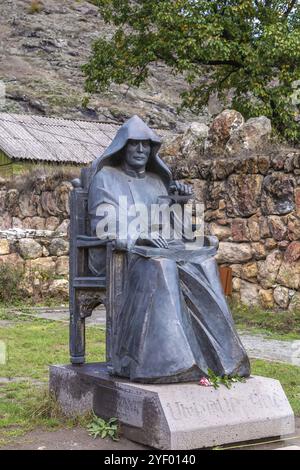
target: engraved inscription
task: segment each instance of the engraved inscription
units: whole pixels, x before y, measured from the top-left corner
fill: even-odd
[[[130,397],[129,395],[126,396],[122,394],[118,394],[117,403],[117,414],[120,420],[124,423],[133,425],[138,426],[142,426],[143,422],[143,399],[139,397],[134,395]]]
[[[251,409],[255,409],[266,410],[275,408],[280,409],[286,405],[286,400],[280,394],[274,393],[267,393],[259,394],[255,392],[250,393],[241,399],[234,397],[221,397],[214,399],[208,399],[200,401],[196,400],[187,402],[190,404],[183,403],[182,401],[167,402],[166,405],[167,409],[174,420],[180,420],[189,419],[195,417],[203,418],[212,416],[221,418],[224,414],[229,415],[236,415],[237,413],[246,417],[250,414],[251,416]]]

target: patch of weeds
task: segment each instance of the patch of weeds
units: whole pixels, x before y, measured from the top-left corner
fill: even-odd
[[[0,303],[9,304],[20,301],[24,298],[24,290],[20,286],[23,280],[24,276],[23,272],[20,268],[16,267],[9,263],[4,263],[0,265]]]
[[[246,327],[240,328],[238,325],[238,333],[241,335],[246,334],[260,336],[267,339],[286,341],[290,341],[299,340],[300,338],[299,334],[293,332],[287,333],[276,333],[269,330],[265,328],[250,327]]]
[[[45,389],[37,397],[29,402],[25,408],[25,412],[32,423],[36,426],[43,425],[52,428],[56,428],[62,425],[69,427],[80,425],[85,425],[91,420],[91,413],[81,416],[70,417],[64,414],[59,403],[56,399],[54,394]]]
[[[43,299],[38,302],[35,303],[35,307],[54,307],[52,308],[62,307],[67,309],[69,308],[69,304],[63,299],[59,299],[52,297],[44,297]]]
[[[44,390],[40,397],[39,395],[39,400],[33,400],[27,404],[26,409],[26,413],[29,417],[31,421],[36,422],[40,422],[46,420],[51,420],[52,423],[61,418],[63,414],[61,410],[60,406],[58,402],[53,395],[48,392],[49,391]]]
[[[94,439],[98,437],[104,438],[108,437],[115,441],[118,441],[119,427],[117,418],[111,418],[107,421],[93,414],[92,422],[87,425],[88,432]]]
[[[6,308],[4,306],[0,305],[0,320],[14,320],[15,318],[14,314]]]
[[[294,335],[294,337],[289,339],[295,339],[300,337],[300,310],[288,311],[272,311],[264,310],[258,307],[251,307],[240,304],[232,303],[231,308],[234,320],[237,328],[245,330],[254,329],[259,330],[263,333],[282,335]]]

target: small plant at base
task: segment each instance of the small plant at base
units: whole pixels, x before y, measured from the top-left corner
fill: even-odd
[[[208,369],[208,378],[212,385],[215,389],[219,388],[220,384],[222,384],[226,386],[226,388],[230,389],[233,383],[241,382],[245,382],[245,378],[237,375],[229,376],[230,375],[225,375],[222,377],[218,376],[210,369]]]
[[[94,413],[92,422],[87,426],[89,433],[94,439],[100,436],[102,438],[110,437],[112,440],[117,441],[118,439],[118,435],[119,429],[118,422],[117,418],[111,418],[106,422],[104,419],[97,417]]]

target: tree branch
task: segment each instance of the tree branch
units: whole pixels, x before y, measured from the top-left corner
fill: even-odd
[[[237,61],[233,60],[205,60],[194,58],[195,59],[190,59],[190,62],[193,63],[200,65],[213,66],[222,66],[227,65],[236,68],[242,68],[243,64]],[[158,51],[156,51],[156,57],[160,60],[167,62],[168,56],[169,57],[169,59],[170,57],[175,65],[178,60],[178,58],[177,58],[170,53],[169,52],[167,58],[166,55],[162,54]]]
[[[224,75],[226,76],[224,77],[220,80],[219,85],[222,85],[236,70],[235,69],[231,69],[228,74]]]
[[[292,0],[289,5],[287,9],[284,13],[284,16],[287,17],[291,12],[297,2],[297,0]]]
[[[228,65],[232,66],[236,68],[241,68],[242,66],[243,65],[238,62],[233,60],[210,60],[206,61],[196,61],[203,65]]]

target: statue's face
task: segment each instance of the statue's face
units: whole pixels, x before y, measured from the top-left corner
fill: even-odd
[[[149,140],[128,140],[126,148],[125,156],[125,160],[128,166],[134,169],[139,169],[145,167],[149,158],[151,149],[151,145]]]

